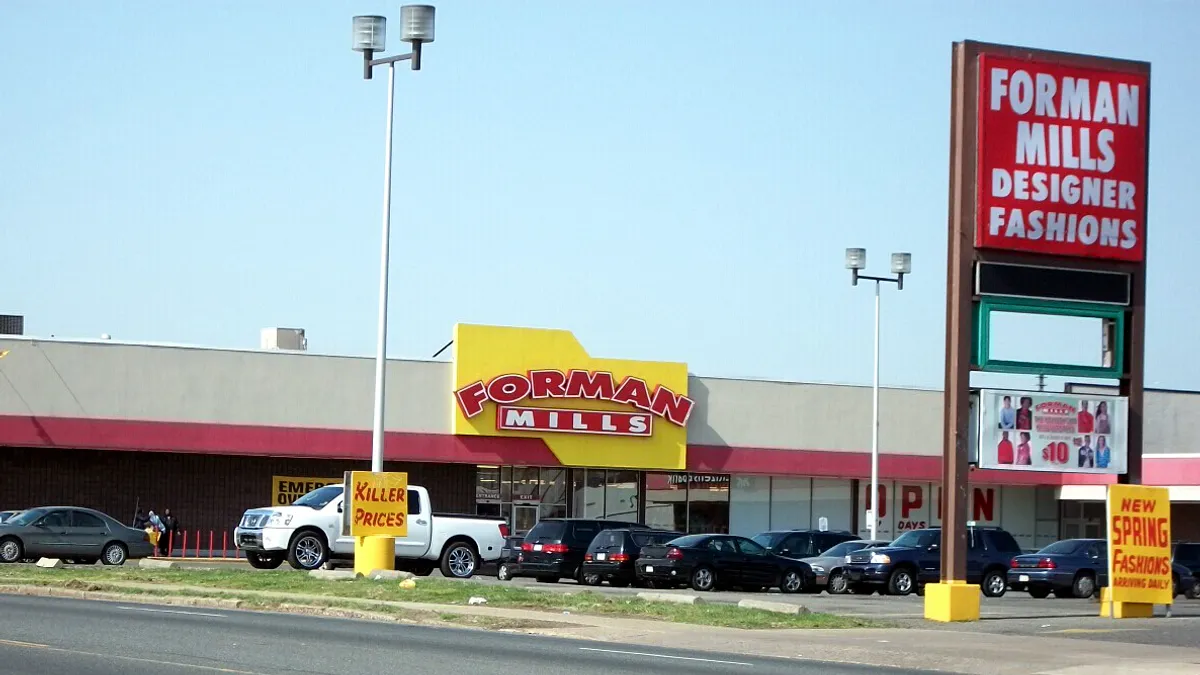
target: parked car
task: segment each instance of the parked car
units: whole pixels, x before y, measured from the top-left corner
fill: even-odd
[[[497,578],[502,581],[510,581],[513,577],[513,572],[519,567],[519,560],[521,553],[521,547],[524,540],[524,536],[506,536],[497,564]]]
[[[800,559],[816,556],[842,542],[855,540],[859,537],[845,531],[798,530],[781,530],[762,532],[751,539],[776,555]]]
[[[1176,542],[1172,548],[1172,561],[1189,569],[1193,576],[1200,580],[1200,543],[1192,542]]]
[[[48,557],[89,564],[101,561],[106,565],[122,565],[128,560],[148,557],[153,554],[153,547],[146,532],[128,527],[110,516],[99,511],[78,507],[42,507],[22,511],[0,525],[0,562],[15,563],[29,558]]]
[[[1013,557],[1007,576],[1009,586],[1016,592],[1027,591],[1033,598],[1046,598],[1051,592],[1057,597],[1089,598],[1108,583],[1107,543],[1102,539],[1069,539],[1053,543],[1032,554],[1024,554]]]
[[[698,591],[710,591],[720,587],[737,587],[753,592],[768,587],[779,587],[783,593],[796,593],[816,588],[815,576],[809,565],[799,560],[776,555],[757,543],[747,538],[729,535],[697,534],[680,537],[665,544],[644,546],[637,564],[637,578],[642,581],[665,586],[687,585]]]
[[[543,583],[554,583],[563,578],[575,579],[582,582],[582,566],[586,552],[593,539],[603,530],[611,528],[626,528],[648,530],[646,526],[629,522],[579,518],[549,518],[540,520],[527,534],[523,543],[517,576],[532,577]]]
[[[343,486],[334,484],[317,488],[299,498],[291,505],[247,510],[235,532],[235,545],[245,552],[250,566],[261,569],[275,569],[286,560],[294,569],[313,570],[332,560],[353,560],[355,539],[341,534],[343,503]],[[433,513],[428,490],[411,484],[408,488],[408,534],[395,540],[396,569],[428,576],[437,565],[445,577],[469,578],[477,572],[482,563],[498,560],[508,529],[506,520],[484,516]]]
[[[888,547],[862,550],[851,554],[845,569],[851,593],[870,593],[876,590],[894,595],[905,595],[915,592],[923,594],[925,584],[938,582],[940,575],[941,528],[927,528],[904,533]],[[967,582],[980,585],[984,594],[989,597],[1000,597],[1007,591],[1007,574],[1012,558],[1021,553],[1021,548],[1011,534],[999,528],[971,526],[967,528]]]
[[[589,585],[599,585],[606,580],[613,586],[624,587],[636,583],[636,563],[644,546],[663,544],[684,535],[680,532],[634,529],[612,529],[602,531],[593,539],[585,554],[582,566],[582,582]]]
[[[854,540],[841,542],[813,557],[802,558],[802,561],[809,564],[815,575],[816,590],[827,590],[831,594],[843,594],[848,592],[848,581],[843,569],[851,553],[862,550],[888,546],[890,542],[869,540]]]
[[[1200,579],[1197,579],[1195,575],[1191,573],[1191,569],[1177,562],[1172,562],[1173,598],[1182,595],[1189,599],[1195,599],[1200,597]]]

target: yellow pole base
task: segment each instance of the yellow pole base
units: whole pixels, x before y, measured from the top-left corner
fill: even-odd
[[[1106,587],[1101,589],[1100,617],[1107,618],[1111,617],[1115,619],[1140,618],[1153,618],[1154,605],[1147,603],[1124,602],[1120,601],[1111,602],[1111,589]]]
[[[384,536],[370,536],[355,538],[354,563],[354,570],[356,574],[366,576],[376,570],[393,570],[395,566],[395,538]]]
[[[947,622],[979,621],[980,617],[980,587],[961,581],[944,581],[939,583],[925,584],[925,618],[932,621]]]

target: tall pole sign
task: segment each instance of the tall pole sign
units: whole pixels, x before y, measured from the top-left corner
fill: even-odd
[[[951,122],[946,325],[945,416],[943,446],[943,514],[940,583],[926,587],[926,618],[942,621],[967,621],[979,619],[979,587],[966,582],[970,372],[975,371],[1114,378],[1128,402],[1127,436],[1128,464],[1122,482],[1141,483],[1142,456],[1143,366],[1150,77],[1149,63],[964,41],[952,47]],[[1104,327],[1097,340],[1101,366],[991,359],[990,322],[993,311],[1098,318]]]

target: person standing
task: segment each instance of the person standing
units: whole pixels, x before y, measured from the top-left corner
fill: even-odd
[[[1002,431],[1002,437],[997,446],[997,464],[1013,464],[1014,458],[1014,447],[1012,442],[1009,438],[1009,431]]]
[[[148,518],[139,507],[136,512],[132,522],[132,527],[135,529],[142,530],[146,529],[148,522]]]
[[[1095,418],[1089,411],[1089,403],[1086,399],[1081,402],[1081,408],[1077,416],[1078,428],[1078,433],[1089,434],[1093,432],[1094,428]]]
[[[1098,434],[1111,434],[1111,424],[1106,400],[1097,403],[1095,417],[1095,432]]]
[[[1032,430],[1033,426],[1033,414],[1032,405],[1033,401],[1031,397],[1021,397],[1019,407],[1016,413],[1016,428],[1019,430]]]
[[[1091,439],[1089,435],[1083,436],[1083,442],[1078,451],[1078,466],[1081,468],[1094,468],[1095,464],[1095,458],[1094,451],[1091,446]]]
[[[1107,445],[1106,438],[1102,435],[1097,437],[1096,447],[1094,452],[1095,456],[1095,462],[1096,468],[1107,469],[1111,461],[1111,450]],[[1099,411],[1096,416],[1099,418]]]
[[[1031,433],[1023,431],[1019,433],[1020,441],[1016,449],[1016,458],[1015,465],[1031,466]]]
[[[1014,429],[1016,421],[1016,411],[1012,406],[1012,397],[1007,395],[1002,398],[1002,407],[999,412],[999,425],[1000,429]]]
[[[164,512],[162,519],[163,525],[163,535],[160,540],[161,544],[160,548],[165,548],[168,556],[173,552],[174,543],[179,541],[180,525],[178,519],[172,514],[171,509],[167,508]]]

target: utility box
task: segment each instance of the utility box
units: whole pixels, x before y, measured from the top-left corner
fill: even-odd
[[[271,327],[262,329],[260,345],[263,350],[307,351],[307,340],[304,329],[298,328]]]

